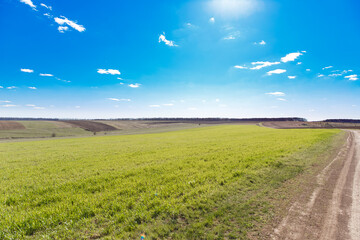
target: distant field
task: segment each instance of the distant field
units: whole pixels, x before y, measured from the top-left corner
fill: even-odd
[[[0,239],[95,239],[99,238],[120,239],[140,239],[140,233],[146,233],[148,239],[242,239],[248,237],[247,233],[270,219],[273,213],[271,204],[272,192],[288,179],[292,178],[316,163],[319,155],[328,151],[335,137],[343,134],[338,130],[318,129],[282,130],[251,126],[226,125],[191,129],[164,133],[126,136],[111,136],[20,142],[0,143]]]
[[[17,124],[23,127],[15,128],[0,129],[0,139],[7,139],[30,138],[39,138],[54,137],[77,136],[83,136],[92,135],[92,133],[85,130],[79,127],[75,127],[68,124],[62,122],[52,121],[6,121],[12,123],[13,125]]]

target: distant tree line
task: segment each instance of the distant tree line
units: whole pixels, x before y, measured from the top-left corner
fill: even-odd
[[[30,120],[37,121],[54,121],[77,120],[129,120],[133,120],[156,121],[230,121],[235,122],[233,121],[242,122],[254,122],[277,121],[297,121],[304,122],[308,121],[304,118],[295,117],[275,118],[126,118],[104,119],[76,119],[62,118],[64,119],[56,118],[30,118],[8,117],[0,117],[0,120],[4,120],[9,121],[13,120],[16,121],[26,121]],[[355,121],[359,121],[360,123],[360,120],[352,120]]]
[[[360,123],[360,120],[358,119],[326,119],[328,120],[324,120],[324,122],[332,122],[347,123]]]

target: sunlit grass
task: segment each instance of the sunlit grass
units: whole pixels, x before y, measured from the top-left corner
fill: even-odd
[[[98,137],[9,143],[0,143],[0,239],[42,238],[55,239],[104,238],[135,239],[145,232],[148,239],[199,239],[244,238],[255,222],[259,222],[268,211],[270,206],[265,197],[268,192],[280,186],[282,182],[295,176],[314,163],[315,158],[307,158],[291,157],[307,151],[315,146],[324,146],[314,153],[325,151],[339,130],[278,130],[252,126],[217,126],[163,133],[139,135]]]

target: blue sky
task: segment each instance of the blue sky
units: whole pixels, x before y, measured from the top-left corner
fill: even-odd
[[[1,0],[0,5],[0,117],[49,117],[82,118],[165,117],[275,117],[298,116],[313,120],[332,118],[360,118],[360,70],[359,66],[360,42],[360,3],[355,0],[320,0],[316,1],[258,0],[128,1],[103,1]]]

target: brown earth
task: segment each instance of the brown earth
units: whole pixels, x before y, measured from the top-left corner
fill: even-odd
[[[0,130],[8,130],[21,129],[25,129],[25,126],[18,122],[14,121],[0,121]]]
[[[356,240],[360,240],[360,133],[357,131],[351,131],[346,142],[333,160],[316,176],[316,180],[311,187],[312,190],[303,192],[290,207],[287,214],[270,235],[268,239],[290,239],[294,240],[311,239],[331,240],[332,239],[346,240],[351,239]]]
[[[261,125],[267,127],[281,129],[305,128],[333,128],[352,129],[360,129],[360,124],[358,123],[351,123],[331,122],[310,122],[290,121],[270,121],[268,122],[262,122]]]
[[[118,129],[114,127],[101,122],[90,121],[84,120],[65,120],[67,121],[62,121],[60,122],[68,123],[74,126],[82,128],[88,131],[95,132],[107,131],[111,131],[118,130]]]

